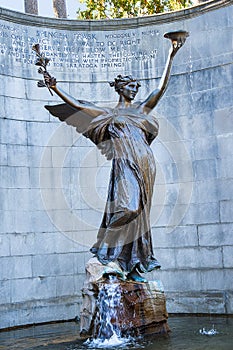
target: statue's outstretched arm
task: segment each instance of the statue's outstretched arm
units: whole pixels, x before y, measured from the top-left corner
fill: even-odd
[[[94,117],[102,113],[103,113],[103,108],[101,108],[90,102],[79,100],[74,99],[74,98],[57,86],[56,79],[50,76],[51,75],[46,73],[48,72],[44,72],[44,77],[45,83],[48,88],[52,90],[66,103],[75,109],[80,110],[85,110],[86,113]]]
[[[163,95],[167,88],[170,76],[173,60],[175,56],[178,51],[183,45],[185,41],[187,36],[183,35],[178,38],[175,39],[177,40],[172,40],[172,45],[169,51],[169,52],[165,68],[159,84],[158,88],[153,91],[144,102],[141,103],[142,108],[143,106],[143,111],[148,114],[157,104]],[[185,32],[183,32],[187,34],[189,33]],[[171,38],[167,36],[170,40]]]
[[[152,92],[142,104],[144,111],[144,112],[149,113],[157,104],[160,99],[163,95],[167,88],[170,76],[171,69],[174,56],[173,54],[172,56],[172,49],[170,49],[165,68],[159,84],[158,88],[153,91]]]

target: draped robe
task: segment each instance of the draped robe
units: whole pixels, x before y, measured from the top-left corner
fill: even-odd
[[[112,261],[117,262],[125,272],[131,272],[136,266],[140,272],[148,272],[161,266],[153,254],[150,221],[150,212],[156,171],[154,157],[150,145],[158,133],[158,121],[151,115],[143,114],[138,106],[134,105],[129,108],[102,109],[101,113],[97,110],[96,115],[89,115],[89,109],[94,105],[84,101],[78,102],[88,109],[76,109],[66,104],[45,107],[52,114],[69,125],[75,126],[77,131],[81,133],[95,143],[108,160],[112,160],[112,166],[108,190],[107,201],[101,225],[98,232],[97,239],[91,250],[101,263],[105,265]]]
[[[138,108],[117,108],[108,112],[93,119],[84,135],[91,139],[108,159],[112,159],[112,166],[108,191],[107,201],[101,225],[97,237],[97,241],[90,250],[95,255],[102,264],[106,264],[111,261],[116,261],[124,271],[131,272],[136,266],[140,272],[147,272],[159,267],[160,265],[153,255],[150,222],[150,210],[156,171],[153,153],[150,147],[151,143],[158,133],[158,123],[154,117],[140,113]]]

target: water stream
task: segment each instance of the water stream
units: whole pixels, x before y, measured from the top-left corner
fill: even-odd
[[[130,339],[122,336],[120,327],[119,326],[120,319],[123,312],[123,306],[121,300],[121,296],[122,292],[121,287],[116,276],[112,275],[108,275],[109,283],[105,283],[101,286],[98,297],[96,315],[94,326],[94,331],[95,337],[87,340],[85,343],[89,348],[102,348],[118,346],[128,343]]]

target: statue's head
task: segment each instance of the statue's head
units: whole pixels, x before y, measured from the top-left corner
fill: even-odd
[[[131,76],[126,76],[118,75],[114,80],[114,81],[109,83],[111,87],[114,87],[116,92],[120,95],[124,96],[126,99],[130,101],[134,99],[137,93],[139,88],[141,85],[139,81]]]

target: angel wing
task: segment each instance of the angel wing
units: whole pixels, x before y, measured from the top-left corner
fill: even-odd
[[[80,107],[73,107],[67,103],[60,104],[51,106],[52,105],[47,105],[43,106],[54,116],[57,117],[60,121],[65,122],[69,125],[74,126],[79,133],[85,133],[89,126],[92,120],[98,116],[107,112],[102,108],[97,107],[95,104],[89,102],[78,100]]]

